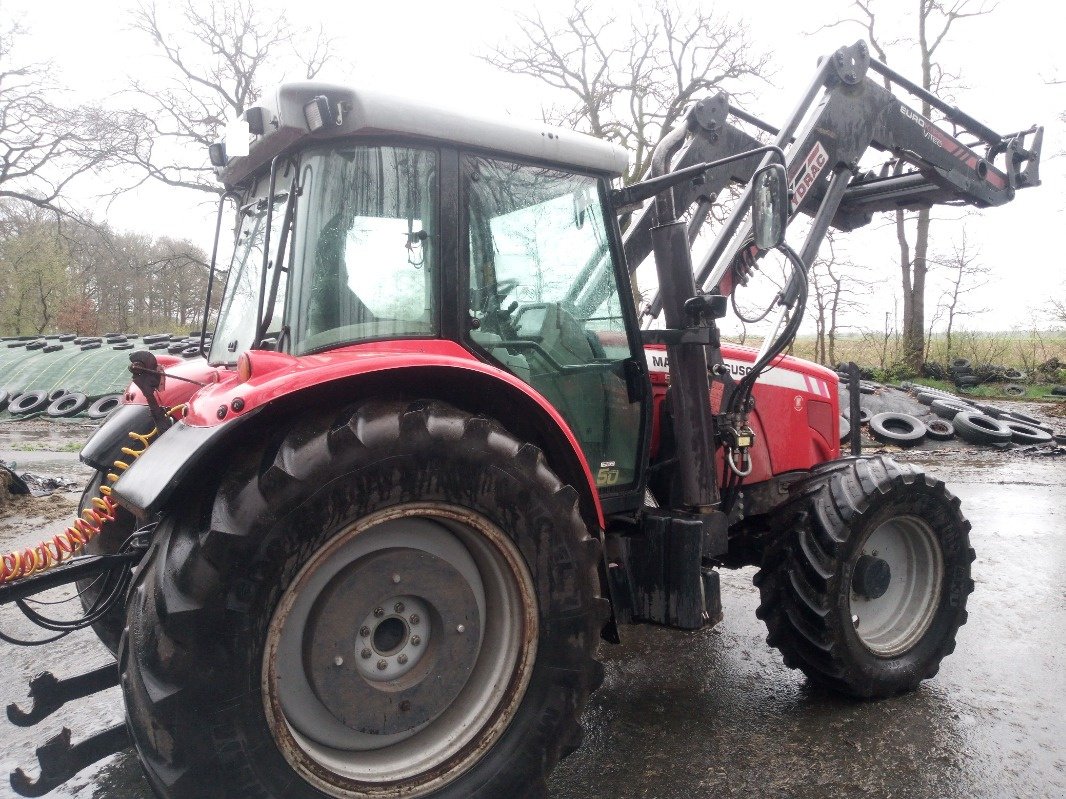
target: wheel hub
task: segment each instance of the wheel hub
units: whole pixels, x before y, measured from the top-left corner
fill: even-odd
[[[850,615],[859,639],[871,652],[881,657],[894,657],[912,648],[928,630],[939,603],[943,582],[943,554],[930,525],[916,516],[900,515],[888,519],[877,527],[865,541],[852,573],[850,599]]]
[[[887,561],[871,555],[863,555],[856,561],[852,582],[853,590],[858,594],[868,599],[877,599],[885,594],[891,582],[891,569]]]
[[[264,705],[275,739],[292,766],[313,785],[336,799],[371,795],[385,799],[414,799],[434,792],[476,762],[505,729],[523,697],[536,657],[538,620],[535,590],[521,554],[502,530],[465,508],[434,503],[411,503],[386,509],[345,527],[311,557],[285,591],[272,618],[264,654]]]
[[[390,735],[414,729],[434,719],[450,705],[472,674],[480,646],[481,616],[475,594],[455,566],[423,550],[395,548],[364,557],[341,572],[321,594],[309,624],[308,673],[314,693],[331,714],[349,728],[365,734]]]

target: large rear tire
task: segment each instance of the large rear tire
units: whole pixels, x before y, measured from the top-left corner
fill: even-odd
[[[594,656],[606,609],[597,578],[599,546],[580,517],[577,492],[556,478],[537,447],[516,440],[498,424],[432,401],[365,403],[345,412],[311,419],[227,465],[219,485],[198,502],[183,496],[161,524],[154,547],[137,576],[120,654],[128,722],[151,785],[161,798],[273,797],[541,797],[551,767],[580,740],[579,714],[603,673]]]
[[[954,650],[956,632],[966,620],[966,600],[973,587],[969,569],[975,556],[969,542],[970,525],[961,514],[959,501],[940,482],[911,467],[880,456],[836,461],[813,470],[810,477],[792,487],[792,499],[776,517],[777,537],[764,553],[761,568],[754,578],[762,596],[758,614],[768,627],[768,644],[781,650],[786,666],[802,670],[812,682],[861,698],[880,698],[912,690],[922,681],[935,675],[942,659]]]

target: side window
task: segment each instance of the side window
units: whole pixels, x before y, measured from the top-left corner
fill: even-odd
[[[497,361],[538,390],[560,411],[580,440],[590,467],[603,488],[628,486],[634,479],[639,447],[641,409],[639,403],[629,403],[622,363],[632,356],[625,329],[622,303],[596,178],[539,167],[471,157],[464,160],[464,196],[468,205],[469,289],[471,316],[477,320],[469,336]]]
[[[383,146],[325,146],[308,151],[303,158],[305,218],[297,228],[296,248],[301,264],[300,308],[296,309],[299,321],[292,333],[296,354],[361,340],[435,335],[438,329],[437,158],[436,151]]]

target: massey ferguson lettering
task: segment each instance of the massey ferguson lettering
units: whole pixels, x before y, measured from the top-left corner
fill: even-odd
[[[792,196],[791,204],[792,212],[798,208],[828,161],[828,154],[820,142],[816,141],[814,145],[791,180],[789,188]]]

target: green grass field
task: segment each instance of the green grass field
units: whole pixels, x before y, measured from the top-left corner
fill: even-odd
[[[1057,331],[959,332],[953,334],[950,349],[945,336],[935,336],[927,342],[927,361],[947,365],[955,358],[966,358],[975,367],[998,366],[1021,371],[1027,375],[1025,380],[1011,381],[1025,385],[1027,392],[1024,398],[1033,399],[1051,398],[1052,386],[1066,384],[1066,369],[1039,369],[1054,358],[1066,367],[1066,329]],[[868,335],[842,336],[835,341],[831,357],[820,358],[817,337],[809,335],[796,338],[791,354],[832,367],[837,363],[853,361],[874,373],[877,378],[889,382],[905,380],[954,391],[958,390],[952,382],[913,375],[902,366],[902,346],[898,336]],[[1003,383],[987,383],[969,389],[967,393],[980,397],[1003,397]],[[742,344],[758,347],[761,341],[749,338]]]

